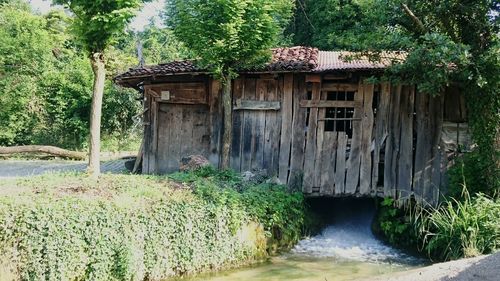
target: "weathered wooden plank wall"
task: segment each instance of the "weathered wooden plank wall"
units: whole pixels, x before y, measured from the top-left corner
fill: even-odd
[[[231,168],[239,172],[261,169],[293,188],[301,190],[308,196],[387,196],[398,198],[409,198],[413,196],[419,201],[433,204],[438,201],[441,187],[446,183],[445,172],[448,164],[441,135],[445,115],[454,122],[464,122],[466,111],[460,98],[450,97],[451,93],[438,97],[416,92],[413,86],[392,85],[385,83],[374,85],[364,81],[360,76],[345,82],[322,80],[320,75],[288,74],[275,75],[242,75],[233,83],[233,136],[231,150]],[[204,91],[196,81],[187,81],[186,88],[170,83],[146,87],[143,171],[150,173],[170,172],[178,167],[180,158],[195,153],[207,156],[214,166],[219,165],[222,130],[222,108],[220,100],[220,83],[206,78]],[[173,96],[171,101],[161,101],[164,88],[176,93],[187,93],[185,97]],[[325,124],[331,122],[347,121],[341,130],[333,130]],[[333,109],[344,114],[336,118],[327,117],[326,111]],[[329,97],[332,93],[342,95],[345,99],[333,99]],[[346,123],[352,131],[346,132]],[[345,98],[352,92],[352,99]],[[348,111],[353,112],[350,116],[345,115]]]
[[[239,172],[250,171],[256,169],[266,170],[269,175],[278,176],[280,158],[280,149],[282,118],[282,97],[286,97],[283,93],[285,89],[284,84],[284,77],[264,76],[255,75],[251,76],[242,76],[234,81],[233,102],[233,135],[231,151],[231,168]],[[238,100],[245,101],[245,104],[258,104],[258,106],[252,106],[238,107],[236,103]],[[292,98],[292,93],[288,92],[288,99]],[[290,86],[288,86],[286,91],[290,91]],[[289,106],[288,102],[285,106]]]

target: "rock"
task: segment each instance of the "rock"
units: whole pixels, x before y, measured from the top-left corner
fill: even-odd
[[[267,174],[267,170],[263,169],[252,169],[252,171],[246,171],[242,173],[242,178],[244,182],[250,182],[258,184],[261,183],[265,182],[268,177]]]
[[[275,177],[272,177],[266,180],[265,182],[271,184],[281,185],[283,184],[279,179],[277,176],[273,176]]]
[[[244,182],[248,182],[254,177],[256,176],[251,172],[249,171],[246,171],[242,173],[242,179]]]
[[[210,166],[210,161],[203,156],[199,155],[192,155],[190,156],[181,158],[181,162],[180,171],[184,172],[189,171],[193,171],[206,166]]]

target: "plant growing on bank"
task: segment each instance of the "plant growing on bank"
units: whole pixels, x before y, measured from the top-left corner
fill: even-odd
[[[76,16],[73,20],[73,30],[75,34],[79,39],[88,53],[94,74],[94,79],[92,100],[90,118],[90,132],[89,161],[88,172],[96,179],[100,173],[100,163],[99,159],[100,147],[101,114],[106,72],[105,63],[105,51],[116,37],[123,32],[126,26],[131,20],[143,2],[143,0],[98,0],[94,1],[80,0],[54,0],[54,3],[64,5]]]
[[[419,223],[421,228],[420,235],[423,240],[426,250],[429,256],[441,260],[452,260],[467,257],[472,257],[484,254],[488,254],[500,249],[500,223],[498,219],[500,216],[500,201],[492,199],[480,193],[473,198],[466,197],[465,201],[459,201],[452,199],[446,202],[436,209],[423,210],[426,212]]]
[[[177,39],[183,42],[193,53],[199,64],[212,72],[215,78],[220,80],[222,85],[222,96],[224,115],[224,122],[221,167],[225,169],[229,168],[229,157],[232,132],[232,105],[231,101],[232,81],[236,76],[239,68],[251,67],[263,64],[270,60],[270,48],[274,47],[280,37],[284,25],[290,17],[294,1],[288,0],[167,0],[166,22],[168,27],[172,28]]]
[[[7,265],[14,273],[13,280],[162,280],[173,276],[227,268],[250,263],[267,257],[268,253],[296,242],[303,230],[305,213],[304,200],[301,193],[288,193],[284,186],[243,184],[240,177],[231,172],[215,172],[213,168],[189,173],[178,173],[169,177],[121,175],[101,175],[99,183],[81,174],[56,174],[26,179],[0,181],[0,275],[4,271],[1,267]]]
[[[450,198],[437,207],[423,207],[419,205],[408,206],[404,209],[396,207],[393,200],[388,198],[382,201],[377,218],[377,227],[389,243],[409,250],[423,252],[430,258],[443,261],[488,254],[500,249],[500,223],[498,219],[500,215],[500,200],[491,198],[480,193],[471,198],[465,189],[462,201]]]

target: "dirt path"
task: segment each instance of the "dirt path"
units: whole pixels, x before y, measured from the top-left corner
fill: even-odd
[[[435,264],[430,266],[407,271],[384,275],[362,280],[369,281],[439,281],[467,281],[471,280],[486,281],[500,281],[500,252],[497,253],[473,258]]]
[[[49,172],[72,172],[70,171],[83,172],[86,168],[88,163],[81,161],[53,160],[0,160],[0,178],[7,178],[24,177],[43,174]],[[101,163],[101,173],[122,173],[126,171],[124,163],[128,160],[122,159],[107,161]]]

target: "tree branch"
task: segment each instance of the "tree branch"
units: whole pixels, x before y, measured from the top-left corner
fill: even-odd
[[[419,30],[423,33],[427,32],[426,31],[426,29],[422,21],[411,11],[407,5],[403,3],[402,6],[405,12],[413,21],[417,26]]]

